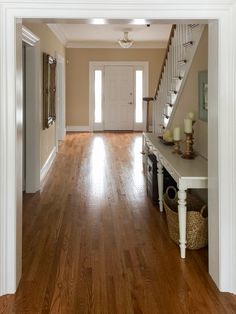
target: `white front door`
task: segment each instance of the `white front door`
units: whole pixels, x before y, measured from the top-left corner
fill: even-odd
[[[134,122],[134,70],[132,66],[105,66],[105,93],[104,130],[133,130]]]

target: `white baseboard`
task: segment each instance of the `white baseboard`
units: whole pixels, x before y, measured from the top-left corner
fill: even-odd
[[[89,126],[67,126],[66,128],[67,132],[89,132],[90,130]]]
[[[88,126],[67,126],[66,129],[67,132],[90,132],[90,127]],[[138,125],[136,126],[135,126],[133,130],[136,131],[144,131],[144,126],[142,125]],[[102,131],[104,130],[103,126],[95,126],[94,129],[94,131]],[[149,131],[152,131],[152,126],[149,126]]]
[[[54,147],[51,152],[47,160],[43,166],[40,172],[40,181],[42,181],[44,179],[48,172],[56,156],[56,147]]]

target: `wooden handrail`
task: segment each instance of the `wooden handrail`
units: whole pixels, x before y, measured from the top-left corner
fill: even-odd
[[[168,41],[167,47],[164,59],[163,60],[163,61],[160,74],[158,81],[157,86],[155,93],[154,99],[158,98],[157,97],[157,96],[159,89],[162,77],[166,63],[169,50],[172,40],[173,36],[174,36],[174,32],[176,28],[176,24],[173,24],[171,30],[170,35]]]

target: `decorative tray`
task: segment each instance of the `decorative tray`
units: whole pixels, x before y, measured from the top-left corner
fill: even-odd
[[[174,144],[174,142],[168,142],[164,140],[162,136],[158,136],[158,138],[161,140],[159,141],[165,145],[169,146],[173,146]]]

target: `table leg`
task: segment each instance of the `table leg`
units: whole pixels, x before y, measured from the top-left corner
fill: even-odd
[[[142,152],[140,153],[144,154],[145,152],[145,147],[146,143],[144,133],[142,136]]]
[[[185,190],[180,189],[178,193],[178,210],[179,224],[179,228],[180,238],[179,243],[180,248],[181,258],[185,258],[186,254],[186,215],[187,211],[186,202],[186,197],[187,195]]]
[[[159,206],[160,212],[163,212],[163,167],[161,162],[159,160],[157,163],[157,168],[158,184],[158,188],[159,202]]]

